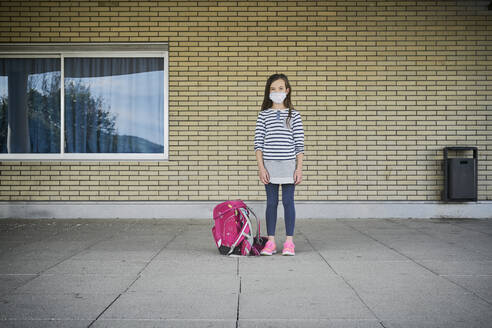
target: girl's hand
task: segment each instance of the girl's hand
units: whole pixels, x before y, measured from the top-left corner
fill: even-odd
[[[268,171],[264,167],[259,169],[259,177],[261,182],[265,184],[268,184],[270,179]]]
[[[296,169],[294,175],[294,181],[296,185],[300,183],[301,181],[302,183],[302,169]]]

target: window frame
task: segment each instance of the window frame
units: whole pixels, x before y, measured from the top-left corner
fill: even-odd
[[[169,92],[168,79],[169,75],[168,62],[168,43],[87,43],[51,44],[43,43],[41,44],[6,44],[0,45],[0,58],[59,58],[61,70],[60,101],[60,153],[55,154],[23,153],[0,153],[0,161],[143,161],[169,161],[169,121],[168,116]],[[94,57],[98,58],[109,57],[122,57],[126,58],[139,57],[162,57],[164,61],[164,130],[164,152],[157,154],[125,153],[65,153],[65,106],[64,69],[64,59],[71,57],[85,58]]]

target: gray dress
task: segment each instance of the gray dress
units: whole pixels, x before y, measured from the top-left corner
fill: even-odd
[[[294,184],[294,176],[296,165],[296,159],[292,159],[290,160],[264,160],[264,165],[269,174],[270,178],[270,183],[277,184]]]

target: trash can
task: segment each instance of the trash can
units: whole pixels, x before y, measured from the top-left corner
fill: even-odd
[[[444,156],[444,180],[443,201],[477,201],[478,168],[478,151],[477,147],[445,147],[443,152]],[[473,158],[448,158],[448,150],[461,151],[473,150]]]

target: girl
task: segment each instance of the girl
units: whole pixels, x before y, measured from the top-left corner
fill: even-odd
[[[262,107],[257,119],[255,132],[254,147],[259,169],[259,178],[265,185],[267,197],[266,219],[267,225],[268,241],[260,254],[265,255],[271,255],[276,253],[276,246],[274,237],[277,218],[279,184],[282,184],[282,199],[285,217],[286,240],[283,246],[282,255],[295,255],[295,246],[293,239],[295,220],[294,189],[302,180],[302,164],[304,149],[304,134],[302,121],[300,113],[293,108],[291,101],[291,87],[287,77],[283,74],[273,74],[267,79]]]

